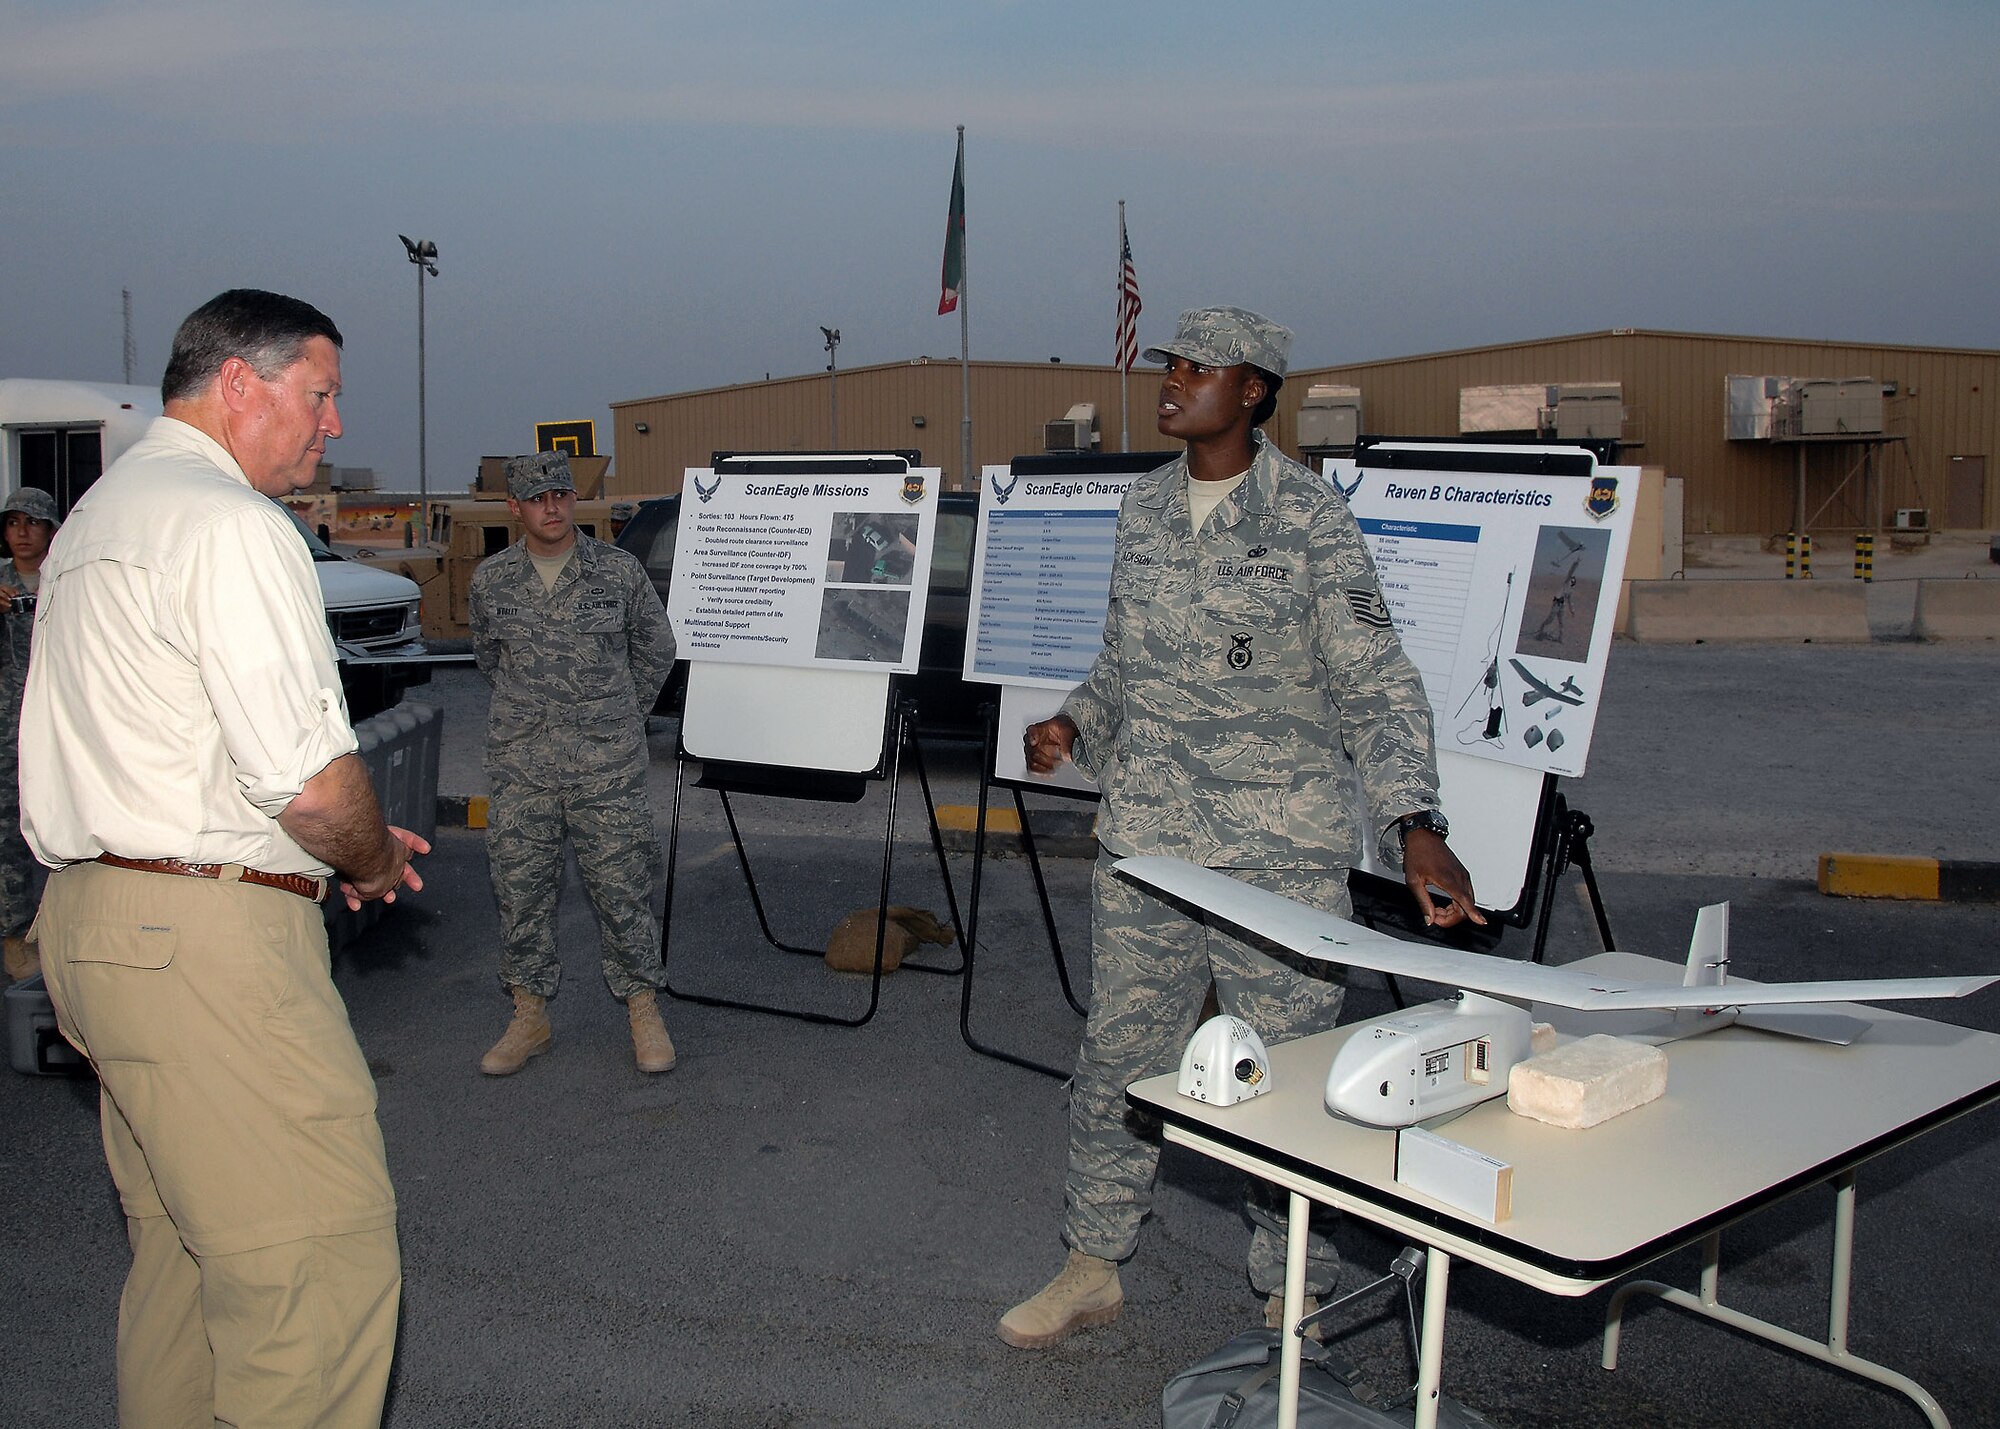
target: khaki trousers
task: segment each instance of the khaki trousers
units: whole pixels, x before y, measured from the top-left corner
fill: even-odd
[[[321,908],[284,890],[82,864],[52,874],[37,923],[47,981],[64,1035],[90,1059],[100,1078],[103,1145],[127,1220],[134,1260],[121,1301],[118,1341],[119,1418],[122,1429],[205,1429],[211,1425],[379,1426],[393,1353],[401,1284],[394,1202],[375,1114],[375,1088],[332,983]]]

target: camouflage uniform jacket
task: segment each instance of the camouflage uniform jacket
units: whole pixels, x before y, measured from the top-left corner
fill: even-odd
[[[470,585],[470,622],[477,665],[495,687],[489,715],[489,749],[556,734],[559,747],[572,747],[577,735],[588,745],[624,747],[651,709],[672,668],[677,647],[663,607],[641,564],[631,554],[578,532],[574,553],[551,589],[545,589],[523,542],[482,561]]]
[[[1249,475],[1215,510],[1200,535],[1191,534],[1185,456],[1140,478],[1130,487],[1119,516],[1103,648],[1088,676],[1062,707],[1080,731],[1071,756],[1104,792],[1097,836],[1113,854],[1169,854],[1219,868],[1331,868],[1355,864],[1363,846],[1363,814],[1392,867],[1400,858],[1392,820],[1438,803],[1431,718],[1422,682],[1397,639],[1357,523],[1337,491],[1261,438]],[[1366,809],[1356,810],[1351,789],[1356,769]]]
[[[34,620],[31,613],[11,612],[0,616],[0,715],[18,718],[28,671]],[[12,558],[0,562],[0,586],[19,590],[25,584]]]

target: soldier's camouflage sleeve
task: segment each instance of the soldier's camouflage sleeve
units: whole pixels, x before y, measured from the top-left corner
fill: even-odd
[[[489,607],[489,592],[496,569],[489,559],[476,568],[468,590],[469,624],[477,669],[492,683],[499,663],[500,644],[493,630]]]
[[[657,592],[640,562],[621,551],[630,567],[627,601],[627,655],[634,689],[641,712],[650,711],[671,672],[678,651],[669,619]]]
[[[1340,714],[1339,740],[1357,769],[1378,854],[1390,867],[1400,867],[1400,843],[1388,833],[1399,815],[1438,806],[1432,719],[1423,683],[1397,637],[1372,560],[1358,525],[1343,500],[1334,495],[1316,512],[1311,536],[1316,644]]]
[[[1093,779],[1097,778],[1112,748],[1124,705],[1123,673],[1120,661],[1122,606],[1116,599],[1108,600],[1103,645],[1084,682],[1069,694],[1060,710],[1077,725],[1078,735],[1070,754],[1076,769]]]

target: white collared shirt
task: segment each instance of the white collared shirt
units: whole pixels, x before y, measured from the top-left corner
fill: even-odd
[[[35,640],[20,729],[22,831],[40,861],[54,868],[108,852],[128,858],[240,864],[268,872],[325,875],[332,871],[292,841],[275,820],[313,775],[358,745],[346,714],[321,593],[305,543],[276,504],[255,490],[227,450],[191,425],[163,416],[87,492],[61,528],[43,567]]]

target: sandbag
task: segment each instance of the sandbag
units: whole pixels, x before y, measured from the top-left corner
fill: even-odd
[[[882,968],[884,973],[894,972],[909,953],[922,944],[950,945],[955,935],[927,910],[901,906],[890,906],[884,938]],[[867,974],[873,973],[878,921],[878,908],[859,909],[843,918],[830,935],[825,957],[828,966],[837,971]]]

